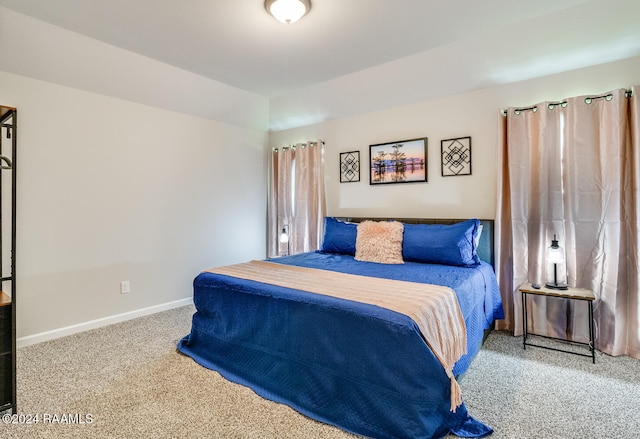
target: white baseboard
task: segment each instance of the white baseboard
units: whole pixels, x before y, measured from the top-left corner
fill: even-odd
[[[193,304],[193,297],[175,301],[123,313],[86,322],[57,329],[36,334],[18,338],[15,343],[18,348],[62,337],[89,330],[129,320],[188,305]]]

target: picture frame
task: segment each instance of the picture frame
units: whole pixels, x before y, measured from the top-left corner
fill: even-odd
[[[428,181],[428,137],[412,139],[369,145],[369,165],[370,185],[405,183],[419,183]]]
[[[350,151],[341,153],[340,154],[340,183],[355,182],[360,182],[360,151]]]
[[[472,160],[471,137],[467,136],[450,139],[441,140],[441,174],[443,177],[450,176],[456,176],[471,175],[472,171]]]

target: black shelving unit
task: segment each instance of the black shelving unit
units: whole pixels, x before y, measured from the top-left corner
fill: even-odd
[[[17,113],[15,108],[0,106],[0,259],[0,408],[0,412],[7,412],[16,413],[17,403],[16,380],[16,285],[15,272],[16,250],[16,179]]]

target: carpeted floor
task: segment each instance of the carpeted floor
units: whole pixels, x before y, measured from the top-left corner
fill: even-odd
[[[504,332],[492,332],[478,356],[461,381],[465,403],[473,416],[494,428],[493,438],[576,438],[640,438],[640,361],[629,357],[613,357],[596,352],[596,364],[592,363],[591,359],[534,347],[522,348],[522,337],[514,337]],[[544,340],[537,338],[536,343],[546,344]]]
[[[189,331],[193,307],[189,306],[19,349],[18,354],[18,412],[22,422],[39,415],[38,424],[0,425],[0,436],[4,438],[340,438],[357,437],[338,429],[312,420],[283,405],[264,400],[246,388],[229,382],[178,353],[175,348],[177,341]],[[471,414],[494,428],[493,438],[636,438],[640,431],[640,361],[625,357],[614,358],[599,354],[595,366],[589,359],[535,348],[522,349],[521,340],[504,333],[491,333],[483,349],[461,382],[463,396]]]

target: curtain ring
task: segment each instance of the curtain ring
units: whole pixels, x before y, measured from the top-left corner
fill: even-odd
[[[538,107],[536,106],[531,106],[533,107],[522,108],[518,108],[514,109],[514,114],[518,115],[523,111],[527,111],[529,110],[535,113],[536,112],[537,112]]]
[[[548,104],[548,108],[549,110],[553,110],[556,106],[559,106],[563,108],[566,108],[567,104],[567,101],[563,101],[559,102],[553,102]]]
[[[600,96],[592,97],[587,97],[585,98],[585,102],[586,104],[590,104],[596,99],[600,99],[604,98],[606,101],[610,101],[613,99],[613,95],[611,93],[609,94]]]

